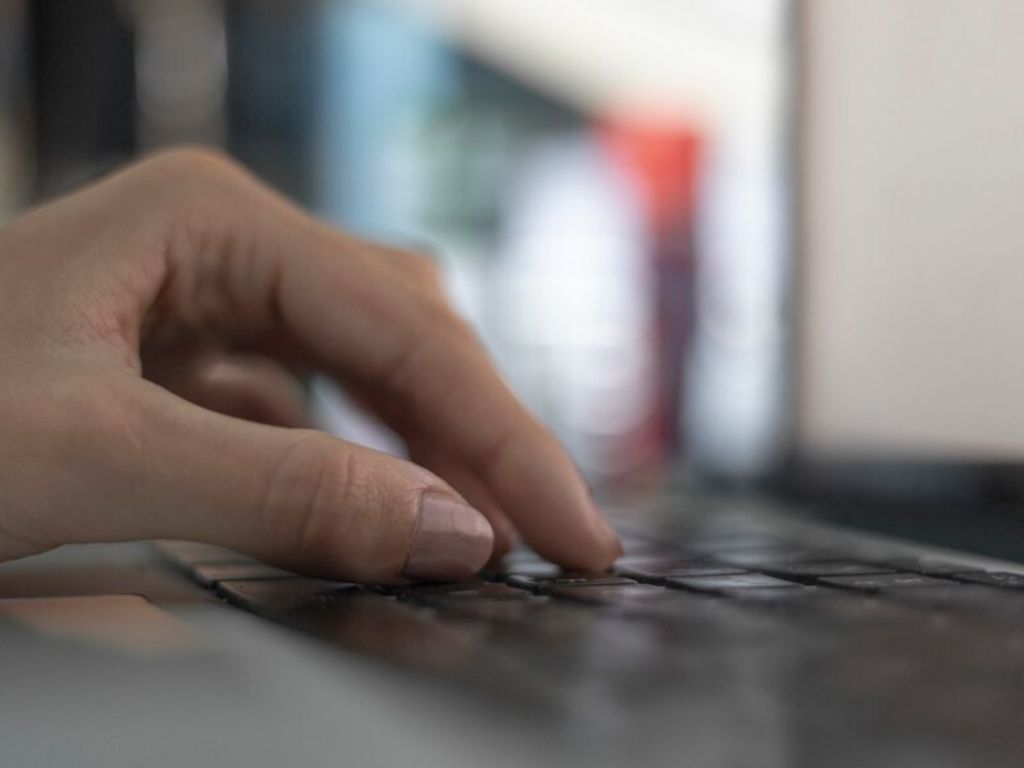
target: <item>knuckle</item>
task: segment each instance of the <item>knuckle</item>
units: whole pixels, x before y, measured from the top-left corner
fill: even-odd
[[[428,295],[420,297],[415,306],[420,316],[419,326],[424,334],[440,335],[447,340],[455,338],[477,338],[469,322],[459,314],[443,296]]]
[[[463,317],[453,309],[445,302],[431,304],[427,311],[430,319],[428,326],[443,341],[445,348],[460,354],[469,351],[474,354],[483,348],[476,331],[468,320]]]
[[[124,173],[129,198],[144,201],[147,206],[156,202],[162,212],[168,215],[172,224],[179,225],[211,211],[222,211],[238,193],[254,183],[247,171],[227,155],[212,149],[201,147],[178,147],[153,154],[140,161]]]
[[[161,151],[149,156],[135,166],[140,175],[153,176],[163,179],[195,179],[226,178],[241,175],[242,168],[226,154],[214,149],[200,146],[184,146]]]

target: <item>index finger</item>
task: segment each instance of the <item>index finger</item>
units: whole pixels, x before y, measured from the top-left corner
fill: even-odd
[[[436,292],[411,292],[385,270],[360,265],[360,280],[345,280],[353,255],[340,255],[336,235],[321,232],[322,237],[335,240],[335,248],[313,245],[306,269],[295,259],[282,272],[279,294],[283,319],[314,349],[318,357],[344,377],[357,380],[362,392],[370,392],[377,411],[399,432],[423,435],[475,473],[488,487],[528,543],[542,555],[570,568],[603,569],[620,553],[617,538],[594,503],[579,473],[558,441],[523,406],[501,379],[474,333],[448,307]],[[353,321],[367,333],[350,333]]]

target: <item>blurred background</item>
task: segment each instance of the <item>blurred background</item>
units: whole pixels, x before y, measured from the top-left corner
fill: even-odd
[[[787,248],[785,178],[788,10],[783,0],[307,0],[300,2],[201,0],[5,0],[0,6],[0,217],[4,218],[156,148],[186,142],[221,147],[286,195],[335,224],[365,235],[428,251],[444,265],[454,303],[475,325],[513,388],[558,433],[590,480],[601,486],[648,485],[697,468],[736,480],[761,474],[774,460],[782,408],[783,306]],[[317,409],[332,430],[383,447],[390,441],[323,381],[315,385]]]

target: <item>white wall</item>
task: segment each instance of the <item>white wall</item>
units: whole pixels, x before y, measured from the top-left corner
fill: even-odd
[[[805,129],[805,249],[807,289],[803,303],[802,438],[814,450],[957,455],[969,450],[981,458],[1024,458],[1024,3],[1019,0],[815,0],[807,4],[809,26]]]

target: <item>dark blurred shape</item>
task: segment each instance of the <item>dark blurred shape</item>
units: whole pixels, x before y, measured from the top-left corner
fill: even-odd
[[[110,0],[83,3],[72,0],[35,0],[29,7],[29,29],[32,73],[31,94],[36,165],[31,195],[35,198],[49,197],[130,157],[136,147],[134,41],[131,23],[123,4]]]
[[[635,124],[627,119],[609,122],[604,138],[613,156],[630,182],[641,205],[649,230],[652,291],[650,302],[654,321],[653,338],[655,373],[654,397],[639,446],[626,443],[624,449],[653,455],[663,462],[684,453],[686,429],[683,405],[687,397],[687,378],[696,312],[696,246],[694,233],[697,199],[702,174],[701,157],[706,139],[696,126],[680,122],[674,125],[655,126]]]
[[[256,1],[229,2],[226,9],[228,87],[226,96],[227,104],[228,147],[233,154],[281,191],[308,205],[313,203],[315,194],[313,172],[317,147],[313,137],[317,124],[318,101],[323,74],[322,35],[318,23],[324,11],[317,3],[284,3],[262,0]]]
[[[129,160],[138,153],[170,145],[193,143],[225,148],[272,185],[304,203],[313,202],[312,170],[321,61],[317,20],[323,11],[314,3],[232,2],[225,4],[208,0],[101,0],[87,4],[64,0],[35,0],[27,4],[31,141],[34,151],[30,196],[34,199],[51,197]]]
[[[23,179],[27,172],[29,150],[24,133],[28,118],[27,94],[25,84],[26,76],[25,3],[20,0],[10,0],[0,4],[0,218],[20,203],[23,195]]]

